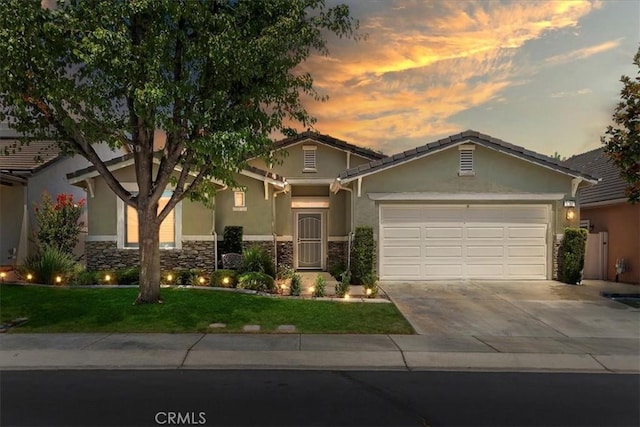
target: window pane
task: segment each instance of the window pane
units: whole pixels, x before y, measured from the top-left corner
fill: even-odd
[[[133,247],[137,247],[139,243],[138,238],[138,220],[137,211],[133,208],[127,205],[126,210],[126,246]],[[161,225],[159,234],[160,242],[160,246],[167,247],[171,247],[175,246],[175,210],[172,210],[167,216]],[[159,201],[158,213],[165,207],[169,200],[169,197],[162,197]]]
[[[245,205],[245,193],[240,191],[241,192],[234,192],[234,206],[237,207],[244,207]]]

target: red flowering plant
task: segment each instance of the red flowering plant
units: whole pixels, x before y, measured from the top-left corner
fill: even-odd
[[[35,214],[39,227],[36,236],[41,247],[52,247],[66,253],[71,254],[78,241],[78,236],[84,223],[79,220],[84,209],[85,201],[83,198],[75,202],[72,194],[58,194],[54,202],[48,193],[44,192],[41,203],[34,206]]]

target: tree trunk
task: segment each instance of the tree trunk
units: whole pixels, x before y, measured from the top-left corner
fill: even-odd
[[[161,277],[160,264],[159,235],[160,224],[157,219],[157,203],[154,209],[138,209],[139,229],[139,245],[140,263],[139,294],[134,304],[150,304],[161,303],[160,292],[160,281]]]

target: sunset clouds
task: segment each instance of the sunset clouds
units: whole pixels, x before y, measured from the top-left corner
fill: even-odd
[[[564,32],[580,32],[580,20],[604,6],[600,2],[575,0],[560,2],[446,1],[404,0],[358,1],[349,1],[354,16],[360,20],[360,31],[368,35],[366,40],[355,42],[348,40],[330,40],[331,57],[314,56],[302,68],[312,73],[319,91],[330,96],[329,103],[308,103],[308,109],[318,118],[317,129],[321,132],[388,152],[395,152],[469,127],[454,120],[457,114],[494,103],[502,103],[510,101],[504,94],[506,89],[524,85],[541,70],[583,59],[620,46],[621,38],[605,40],[598,43],[576,47],[569,45],[566,50],[557,49],[542,60],[532,60],[523,52],[529,43]]]

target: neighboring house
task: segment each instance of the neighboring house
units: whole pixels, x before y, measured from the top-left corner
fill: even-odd
[[[245,245],[259,244],[266,248],[280,265],[289,265],[298,270],[323,270],[337,264],[349,264],[349,249],[356,226],[373,226],[377,245],[376,271],[382,280],[478,279],[550,279],[556,276],[556,252],[565,227],[579,225],[579,217],[568,220],[565,202],[574,202],[577,190],[598,183],[595,178],[548,157],[474,131],[464,132],[390,157],[325,135],[308,132],[275,143],[274,150],[288,153],[271,166],[257,158],[248,160],[249,166],[237,176],[238,188],[227,188],[219,182],[214,208],[185,200],[178,205],[161,229],[161,262],[164,268],[189,267],[214,268],[221,237],[225,226],[243,226]],[[87,262],[89,268],[119,268],[138,264],[136,213],[118,199],[95,170],[91,167],[67,175],[69,182],[89,188],[88,209]],[[136,190],[132,156],[123,156],[107,164],[125,187]]]
[[[585,267],[585,279],[615,280],[617,275],[620,282],[640,284],[640,204],[633,205],[629,203],[625,194],[626,182],[621,178],[619,169],[610,161],[602,147],[588,152],[574,156],[564,162],[569,166],[601,179],[600,183],[596,186],[582,189],[579,194],[581,226],[590,230]],[[616,264],[621,265],[624,259],[625,271],[618,274]]]
[[[86,197],[85,191],[68,183],[65,178],[66,173],[85,166],[90,163],[80,156],[65,157],[60,155],[56,145],[50,142],[38,141],[23,146],[19,149],[13,149],[16,143],[20,145],[15,132],[3,127],[0,131],[0,265],[20,264],[34,249],[33,234],[37,227],[33,206],[41,201],[43,192],[48,192],[53,199],[60,193],[73,194],[75,201]],[[96,150],[102,158],[111,158],[113,152],[106,146],[97,145]],[[84,253],[84,238],[80,235],[80,241],[74,252],[78,257]],[[16,258],[12,259],[9,253],[15,250]],[[81,219],[86,223],[86,212]],[[9,155],[5,155],[5,149],[9,151]]]

